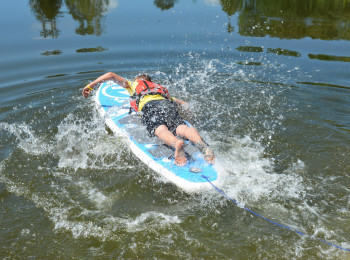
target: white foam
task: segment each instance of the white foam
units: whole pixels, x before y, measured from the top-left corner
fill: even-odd
[[[50,149],[50,145],[47,140],[44,139],[46,138],[38,138],[34,133],[34,132],[31,127],[24,123],[17,123],[9,124],[1,121],[0,126],[0,130],[2,129],[7,131],[14,135],[16,138],[18,142],[18,147],[22,149],[29,154],[38,155],[47,153]]]
[[[117,198],[115,193],[112,197],[112,194],[109,194],[109,196],[104,195],[102,191],[99,190],[95,187],[93,185],[89,180],[80,178],[80,180],[76,183],[81,189],[82,194],[86,195],[90,201],[94,203],[95,207],[99,209],[103,209],[110,208],[112,205],[113,200]]]
[[[175,224],[180,224],[181,220],[177,216],[173,216],[164,214],[165,213],[151,211],[151,212],[142,213],[141,215],[137,217],[133,220],[129,220],[125,223],[128,231],[131,232],[137,232],[149,229],[156,229],[163,228],[170,225]]]
[[[293,174],[276,174],[273,169],[274,164],[272,159],[264,158],[264,149],[259,143],[252,140],[248,135],[242,138],[236,137],[234,145],[229,149],[219,154],[220,159],[218,163],[219,170],[223,172],[224,179],[220,182],[228,195],[238,200],[242,203],[254,203],[258,201],[274,198],[280,196],[291,198],[299,198],[303,192],[303,187],[301,183],[301,177]],[[301,161],[298,165],[290,166],[295,168],[304,167]]]

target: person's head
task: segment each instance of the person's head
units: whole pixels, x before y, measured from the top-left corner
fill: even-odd
[[[150,81],[150,82],[152,81],[150,76],[145,74],[141,74],[139,75],[136,77],[135,77],[134,81],[142,80],[145,81]]]

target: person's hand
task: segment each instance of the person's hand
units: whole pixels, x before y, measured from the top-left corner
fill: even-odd
[[[85,87],[84,88],[82,92],[82,95],[86,98],[91,94],[92,88],[88,85]]]
[[[189,103],[184,101],[181,105],[181,108],[185,110],[189,110],[190,108],[190,104]]]

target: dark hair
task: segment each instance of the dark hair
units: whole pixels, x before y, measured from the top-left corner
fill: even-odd
[[[136,78],[135,76],[135,80],[141,80],[150,81],[151,82],[152,81],[150,76],[146,74],[142,74],[138,75]]]

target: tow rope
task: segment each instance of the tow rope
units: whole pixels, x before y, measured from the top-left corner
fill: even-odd
[[[228,196],[225,192],[221,190],[212,183],[207,176],[203,175],[202,176],[207,182],[211,184],[212,187],[216,189],[219,193],[238,206],[255,215],[273,224],[278,226],[295,232],[302,236],[305,236],[314,239],[318,240],[333,247],[350,252],[350,249],[345,248],[331,243],[319,238],[312,236],[308,235],[297,230],[293,228],[276,222],[265,217],[261,215],[242,205],[235,200]]]

